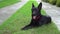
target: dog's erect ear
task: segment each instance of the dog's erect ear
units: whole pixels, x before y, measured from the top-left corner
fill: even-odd
[[[35,7],[33,3],[32,4],[32,8]]]
[[[39,6],[38,4],[38,9],[41,10],[42,8],[42,2],[40,2]]]

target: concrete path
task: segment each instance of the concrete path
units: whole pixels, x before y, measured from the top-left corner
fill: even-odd
[[[43,7],[42,8],[47,11],[45,12],[52,17],[52,21],[56,24],[59,30],[60,30],[60,8],[52,5],[48,3],[42,2],[43,4]],[[39,3],[42,1],[37,0],[38,4]]]
[[[22,1],[15,4],[2,8],[0,8],[0,25],[7,19],[19,9],[26,3],[29,1],[27,0],[20,0]]]

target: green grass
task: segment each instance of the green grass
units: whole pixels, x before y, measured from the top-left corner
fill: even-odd
[[[60,0],[57,0],[56,5],[56,6],[60,7]]]
[[[26,4],[14,14],[11,16],[13,17],[11,17],[4,22],[0,27],[0,34],[60,34],[60,33],[57,28],[55,24],[53,23],[52,23],[48,25],[44,25],[40,27],[27,30],[23,31],[25,30],[22,30],[20,29],[30,23],[31,19],[31,6],[33,2],[36,6],[38,5],[37,2],[33,1],[30,1]],[[40,10],[42,11],[42,14],[46,15],[45,11],[44,10]]]
[[[56,5],[56,1],[58,0],[48,0],[50,4]]]
[[[43,0],[41,1],[47,2],[50,0]]]
[[[14,4],[15,3],[21,1],[19,0],[0,0],[0,8],[10,5]]]

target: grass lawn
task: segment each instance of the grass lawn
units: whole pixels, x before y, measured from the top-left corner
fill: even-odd
[[[40,27],[27,30],[21,30],[21,28],[30,23],[31,19],[31,8],[32,2],[37,6],[38,5],[37,2],[33,1],[30,1],[26,4],[14,14],[11,16],[13,17],[11,17],[3,23],[0,27],[0,34],[60,34],[60,33],[55,24],[53,23],[52,23],[48,25],[44,25]],[[47,14],[43,11],[45,10],[40,10],[43,12],[41,13],[45,15]]]
[[[0,0],[0,8],[10,5],[14,4],[15,3],[21,1],[19,0]]]

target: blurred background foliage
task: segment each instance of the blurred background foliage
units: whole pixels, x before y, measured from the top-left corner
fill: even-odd
[[[60,0],[43,0],[41,1],[47,2],[53,5],[55,5],[59,7],[60,7]]]

